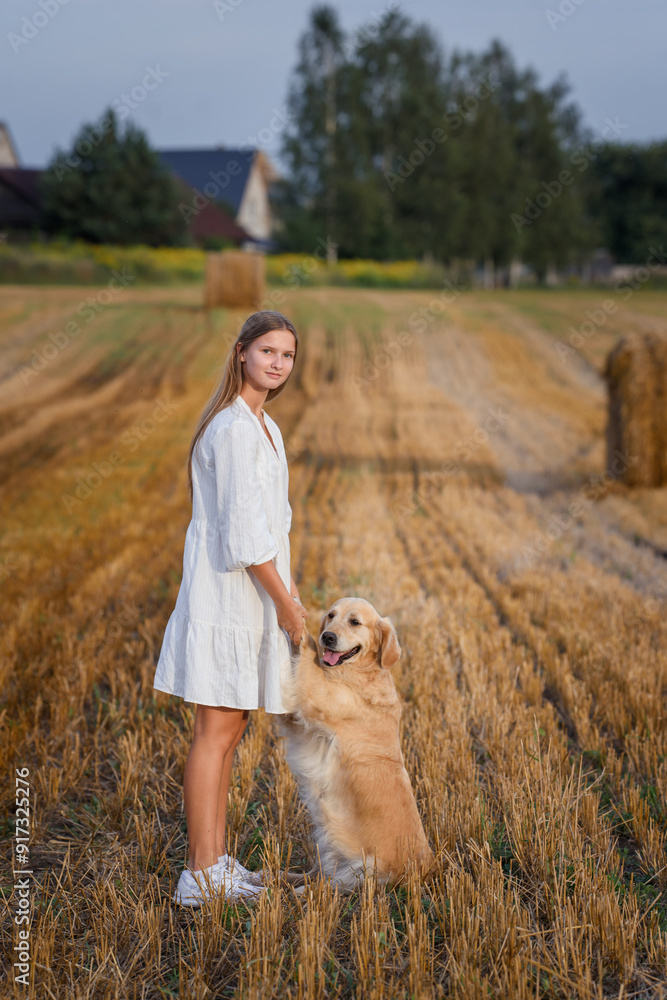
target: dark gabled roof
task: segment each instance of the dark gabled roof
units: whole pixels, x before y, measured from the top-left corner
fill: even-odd
[[[195,150],[162,150],[158,152],[163,163],[193,189],[200,192],[211,201],[227,201],[238,212],[256,151],[252,149],[220,149],[214,148]]]

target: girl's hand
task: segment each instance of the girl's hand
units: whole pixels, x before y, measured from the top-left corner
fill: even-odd
[[[304,606],[291,597],[289,599],[277,606],[277,616],[279,625],[284,628],[293,644],[297,645],[300,643],[304,622],[308,618],[308,613]]]

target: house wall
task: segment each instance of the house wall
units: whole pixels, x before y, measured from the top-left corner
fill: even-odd
[[[251,167],[237,216],[235,221],[253,237],[259,239],[270,239],[273,221],[269,203],[267,185],[256,157]]]
[[[0,167],[10,168],[19,167],[19,161],[6,128],[3,124],[0,123]]]

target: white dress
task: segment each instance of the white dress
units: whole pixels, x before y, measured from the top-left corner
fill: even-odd
[[[270,443],[260,421],[240,395],[212,419],[200,439],[192,461],[193,509],[185,540],[182,579],[174,609],[166,626],[153,687],[197,704],[248,709],[263,707],[268,713],[285,713],[281,692],[281,676],[290,669],[290,638],[279,625],[274,601],[246,567],[273,559],[285,587],[290,590],[290,558],[289,535],[292,513],[288,500],[288,467],[281,432],[270,416],[263,411],[266,425],[279,454]]]

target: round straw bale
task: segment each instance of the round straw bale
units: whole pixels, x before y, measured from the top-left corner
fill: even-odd
[[[205,289],[205,304],[207,308],[220,307],[248,307],[259,308],[265,297],[265,259],[263,254],[240,251],[209,252],[206,256]]]
[[[654,330],[646,332],[633,332],[620,338],[608,356],[605,371],[609,397],[607,436],[607,469],[630,486],[656,487],[667,484],[667,335],[662,331]]]

